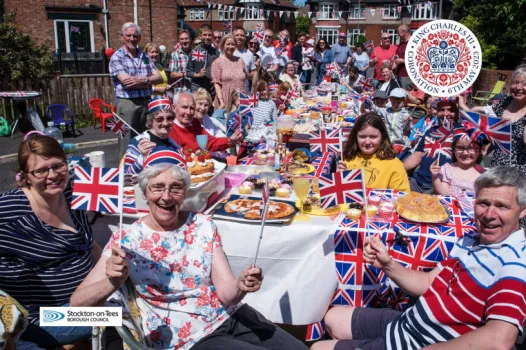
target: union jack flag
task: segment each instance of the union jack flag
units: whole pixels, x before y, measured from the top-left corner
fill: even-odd
[[[128,125],[123,121],[119,118],[117,116],[113,115],[113,116],[109,118],[106,122],[106,126],[111,129],[111,131],[115,133],[118,137],[120,139],[124,138],[130,131],[130,129]]]
[[[321,157],[317,157],[312,161],[312,165],[315,166],[316,170],[313,176],[318,178],[323,175],[326,175],[330,173],[330,166],[335,156],[335,154],[331,152],[324,152]]]
[[[70,28],[70,32],[73,33],[80,33],[80,27],[76,26],[71,26]]]
[[[71,205],[72,209],[111,213],[119,213],[122,209],[122,204],[119,199],[121,191],[120,184],[120,168],[102,168],[92,167],[84,168],[77,166],[74,171],[73,194]]]
[[[194,50],[193,50],[191,54],[191,58],[192,60],[201,61],[205,61],[206,57],[206,51]]]
[[[226,21],[222,24],[224,24],[224,31],[226,32],[230,32],[232,29],[232,21],[230,20],[231,21]]]
[[[501,149],[504,153],[509,154],[511,153],[511,121],[504,119],[489,116],[473,112],[460,111],[461,117],[467,121],[475,125],[479,130],[483,132],[496,148]]]
[[[264,31],[260,30],[262,31],[256,31],[254,34],[254,35],[260,43],[261,42],[262,42],[264,38]]]
[[[401,312],[405,311],[407,307],[409,299],[408,294],[401,289],[397,286],[391,283],[384,283],[378,293],[378,297],[375,301],[375,306],[382,307],[388,307]]]
[[[228,131],[240,129],[242,125],[241,117],[238,113],[234,113],[230,115],[229,114],[227,123],[228,125]]]
[[[309,141],[310,145],[310,151],[314,152],[318,151],[323,153],[328,152],[332,152],[336,154],[336,155],[340,155],[342,151],[341,143],[342,133],[341,129],[336,128],[329,131],[324,128],[320,128],[319,134],[315,132],[311,132]]]
[[[374,42],[373,40],[369,40],[364,43],[364,46],[366,50],[370,50],[374,49]]]
[[[293,99],[297,99],[299,96],[299,84],[297,83],[292,86],[288,93],[288,97],[287,98]]]
[[[268,178],[267,180],[266,178],[264,186],[262,190],[262,194],[263,210],[267,205],[269,201],[270,193]]]
[[[321,337],[325,334],[325,330],[323,321],[321,321],[308,325],[305,341],[315,341],[321,339]]]
[[[439,126],[429,133],[429,136],[425,136],[424,154],[431,158],[434,158],[441,155],[445,156],[448,160],[452,158],[452,146],[454,134],[452,131],[444,127]]]
[[[263,28],[263,24],[262,22],[258,22],[256,25],[256,31],[261,31],[265,28]]]
[[[338,69],[336,65],[334,63],[330,63],[326,65],[326,75],[332,75],[332,73],[338,73]]]
[[[373,82],[372,78],[367,78],[369,79],[362,79],[357,83],[357,87],[363,88],[362,89],[364,92],[373,88]]]
[[[180,43],[176,43],[174,46],[174,51],[179,51],[181,49],[181,45]]]
[[[258,101],[258,97],[259,96],[255,95],[248,94],[240,90],[239,91],[239,112],[241,116],[244,116],[249,113],[252,113],[252,111],[257,105]]]
[[[363,168],[337,172],[326,175],[319,178],[320,196],[320,200],[322,208],[327,208],[341,204],[357,202],[361,203],[365,203],[365,188],[363,180]]]

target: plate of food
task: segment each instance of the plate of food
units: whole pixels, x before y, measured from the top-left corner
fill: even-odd
[[[287,173],[295,175],[304,175],[309,174],[315,171],[315,167],[311,164],[298,163],[295,162],[291,163],[287,166]]]
[[[213,216],[215,218],[243,222],[261,222],[262,212],[262,205],[261,198],[252,196],[235,195],[231,195],[226,202],[221,200],[218,204],[219,208],[213,208],[214,213]],[[266,221],[268,223],[282,223],[290,221],[298,211],[293,205],[294,203],[287,201],[271,199],[269,203],[269,208],[267,212]]]
[[[330,207],[326,209],[322,208],[320,204],[320,199],[319,194],[312,194],[306,197],[303,204],[303,213],[316,216],[329,216],[343,212],[347,209],[347,204],[344,204],[337,206]],[[301,209],[301,203],[298,199],[295,204],[297,209]]]
[[[449,221],[449,211],[440,201],[439,197],[427,194],[422,194],[415,192],[410,192],[410,193],[398,199],[396,203],[396,210],[399,216],[407,220],[422,223],[444,223]]]

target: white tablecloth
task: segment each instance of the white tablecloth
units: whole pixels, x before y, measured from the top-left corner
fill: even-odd
[[[260,291],[246,296],[244,301],[256,309],[273,322],[297,325],[303,325],[320,321],[327,310],[337,285],[337,279],[335,269],[333,233],[333,222],[327,217],[313,217],[309,222],[296,222],[284,226],[270,225],[265,227],[264,233],[257,262],[257,266],[262,268],[265,277]],[[238,275],[240,271],[252,264],[256,249],[260,226],[221,220],[215,220],[234,275]]]

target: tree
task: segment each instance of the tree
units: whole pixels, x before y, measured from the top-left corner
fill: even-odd
[[[52,72],[53,60],[52,52],[46,44],[37,44],[29,35],[19,32],[15,26],[15,14],[9,14],[3,17],[3,22],[0,23],[0,77],[11,80],[41,78],[49,76]]]
[[[467,26],[477,37],[480,43],[483,54],[483,66],[487,68],[514,69],[526,55],[526,28],[524,24],[526,21],[526,0],[507,0],[503,1],[487,0],[454,0],[453,11],[452,18]]]
[[[308,17],[304,16],[298,16],[296,19],[296,33],[298,34],[302,34],[309,35],[310,30],[310,20]]]

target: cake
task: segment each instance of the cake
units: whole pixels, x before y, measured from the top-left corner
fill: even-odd
[[[184,151],[186,158],[187,171],[190,175],[192,183],[197,183],[204,182],[212,178],[215,174],[214,170],[215,166],[210,153],[205,150],[199,150],[194,153],[190,148]]]
[[[276,196],[283,198],[288,198],[290,195],[290,190],[285,188],[278,188],[276,191]]]
[[[251,186],[243,185],[238,188],[239,194],[246,194],[244,195],[251,194],[253,190],[253,188]]]

